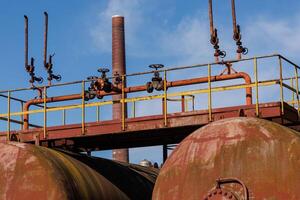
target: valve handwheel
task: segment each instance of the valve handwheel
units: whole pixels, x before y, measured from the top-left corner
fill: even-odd
[[[162,64],[153,64],[149,65],[149,68],[152,68],[156,70],[164,67],[164,65]]]
[[[101,73],[106,73],[110,71],[108,68],[99,68],[97,71]]]
[[[87,77],[87,80],[97,80],[99,78],[96,76],[91,76]]]

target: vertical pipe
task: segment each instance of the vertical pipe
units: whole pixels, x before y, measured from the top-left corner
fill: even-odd
[[[296,96],[297,100],[297,104],[298,118],[299,120],[300,114],[300,109],[299,105],[300,107],[299,96],[299,88],[298,75],[298,71],[297,67],[295,67],[295,71],[296,81],[296,90],[297,92]]]
[[[256,105],[255,103],[256,109],[256,115],[258,118],[259,114],[259,100],[258,85],[258,78],[257,63],[257,58],[254,58],[254,72],[255,80],[256,96]]]
[[[10,121],[11,115],[11,107],[10,102],[11,104],[10,99],[10,91],[8,91],[7,98],[7,107],[8,113],[7,128],[7,141],[10,141],[10,132],[11,128],[10,123],[11,119]]]
[[[209,13],[210,27],[210,34],[213,35],[214,34],[214,30],[213,17],[212,2],[212,0],[209,0]]]
[[[44,113],[43,111],[44,115],[44,121],[43,132],[43,136],[45,140],[47,137],[47,101],[46,103],[47,95],[47,89],[48,88],[44,87],[43,96],[43,101],[44,105],[43,109]]]
[[[45,19],[44,24],[44,46],[43,57],[43,61],[45,67],[47,63],[47,47],[48,31],[48,13],[46,12],[44,12]]]
[[[124,22],[124,17],[122,16],[116,15],[112,17],[112,68],[113,74],[117,73],[122,76],[126,74],[126,69],[125,48],[125,43]],[[127,162],[129,161],[129,156],[128,149],[117,149],[112,151],[113,160],[115,160]],[[117,104],[113,104],[113,119],[122,121],[122,107],[121,103]],[[123,96],[119,94],[117,95],[113,95],[113,100],[116,101],[120,100]],[[127,117],[127,106],[125,103],[124,108],[124,115],[126,119]],[[123,83],[125,88],[126,87],[125,83]],[[125,93],[124,98],[126,98],[126,94]]]
[[[168,71],[164,70],[164,84],[163,82],[164,86],[164,103],[163,101],[164,105],[164,126],[167,127],[167,111],[168,113],[167,104],[167,72]]]
[[[231,0],[232,10],[232,14],[233,26],[233,30],[234,34],[237,33],[237,29],[236,16],[235,4],[235,0]]]
[[[86,82],[82,81],[82,104],[81,108],[82,106],[81,112],[82,110],[81,115],[81,120],[82,118],[81,127],[82,127],[81,132],[83,136],[85,133],[85,83]]]
[[[283,86],[283,72],[282,65],[282,61],[281,57],[279,57],[279,61],[280,75],[280,92],[281,108],[281,113],[283,116],[284,112],[284,101]]]
[[[25,14],[24,16],[25,28],[25,43],[24,47],[25,49],[24,48],[25,54],[25,69],[28,65],[28,18]]]
[[[211,66],[212,65],[208,64],[208,87],[209,91],[208,96],[208,108],[209,118],[209,122],[213,121],[212,120],[212,101],[211,103],[212,96],[211,91],[212,93],[211,88]]]

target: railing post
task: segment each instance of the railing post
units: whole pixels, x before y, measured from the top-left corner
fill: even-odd
[[[66,123],[66,111],[64,108],[62,111],[62,120],[64,126]]]
[[[298,75],[298,71],[297,67],[295,67],[295,71],[296,83],[296,89],[297,93],[296,96],[297,100],[297,104],[298,118],[299,120],[300,114],[300,110],[299,105],[300,107],[299,96],[299,90]]]
[[[255,109],[256,107],[256,116],[259,117],[259,99],[258,84],[258,74],[257,63],[257,59],[255,56],[254,61],[254,72],[255,82],[256,98]]]
[[[82,109],[81,116],[82,121],[81,128],[82,126],[81,132],[83,136],[85,133],[85,83],[86,82],[82,81],[82,107],[81,105]]]
[[[188,111],[188,106],[189,100],[190,100],[192,99],[187,97],[184,101],[184,105],[185,111]]]
[[[164,70],[164,81],[163,85],[164,89],[164,103],[163,101],[164,105],[163,107],[164,109],[164,125],[166,128],[168,124],[167,123],[167,72],[168,71]]]
[[[279,59],[280,75],[280,92],[281,108],[281,113],[283,116],[284,112],[284,101],[283,86],[283,75],[282,64],[282,60],[280,56],[279,55]]]
[[[295,94],[293,90],[292,93],[292,106],[295,107]],[[290,82],[292,89],[296,90],[294,87],[294,79],[292,78],[291,77]]]
[[[181,95],[181,111],[184,112],[186,111],[186,105],[185,96],[183,95]]]
[[[100,106],[97,106],[96,109],[96,121],[99,122],[100,120]]]
[[[124,88],[125,84],[125,77],[126,76],[122,75],[122,98],[121,96],[122,100],[121,98],[122,112],[122,129],[124,132],[126,128],[125,127],[126,123],[125,125],[125,93],[124,89],[126,88]]]
[[[137,117],[136,116],[136,102],[135,101],[131,102],[133,103],[132,107],[133,105],[132,114],[133,118]]]
[[[8,113],[7,126],[7,141],[10,141],[10,129],[11,131],[10,123],[11,119],[10,121],[11,116],[11,112],[9,111],[11,111],[10,98],[10,91],[8,91],[7,98],[7,109]]]
[[[211,88],[211,66],[212,65],[208,64],[208,88],[209,92],[208,93],[208,106],[209,122],[213,121],[212,120],[212,96],[211,91],[212,93]]]
[[[24,123],[23,115],[22,113],[20,116],[20,121],[23,122],[23,123],[20,123],[20,130],[23,130]],[[23,111],[24,104],[21,100],[21,111]]]
[[[45,140],[47,137],[47,104],[46,100],[47,96],[47,88],[46,85],[43,89],[43,109],[44,119],[43,132],[43,136]]]
[[[195,109],[195,96],[193,94],[192,99],[192,111],[196,110]]]

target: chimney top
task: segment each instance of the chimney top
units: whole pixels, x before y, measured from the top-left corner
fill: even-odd
[[[120,17],[124,17],[125,16],[117,15],[113,15],[112,18]]]

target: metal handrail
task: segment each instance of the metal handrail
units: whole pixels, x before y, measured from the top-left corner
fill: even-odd
[[[209,65],[213,66],[216,65],[223,65],[226,63],[234,63],[246,61],[253,60],[256,58],[257,60],[262,59],[275,57],[279,57],[286,61],[292,65],[300,69],[300,67],[291,61],[279,54],[273,54],[269,55],[261,56],[246,58],[230,60],[224,60],[219,62],[215,62],[202,64],[198,64],[185,66],[169,67],[163,70],[157,70],[157,72],[162,72],[167,71],[167,72],[171,71],[187,69],[203,67],[207,67]],[[75,81],[63,83],[58,83],[50,85],[52,86],[45,85],[30,87],[20,88],[8,90],[0,90],[0,95],[3,93],[7,93],[8,91],[12,92],[30,90],[37,88],[44,89],[42,88],[47,87],[49,88],[63,86],[70,85],[79,84],[83,82],[88,83],[92,81],[90,80],[78,80],[80,81]],[[126,77],[142,75],[151,74],[155,71],[151,70],[153,71],[147,71],[139,73],[134,73],[123,75]],[[116,76],[115,76],[111,76],[106,78],[111,79],[116,78]]]
[[[85,103],[85,83],[90,82],[86,80],[70,82],[68,83],[54,84],[50,86],[41,86],[37,88],[43,88],[43,105],[36,105],[43,108],[29,111],[11,112],[11,105],[10,103],[11,99],[20,101],[23,104],[23,100],[11,97],[12,92],[24,90],[30,90],[34,88],[28,88],[0,91],[0,93],[7,92],[7,96],[0,94],[0,98],[2,96],[8,99],[7,104],[8,109],[7,113],[0,114],[0,119],[6,117],[7,117],[7,138],[10,139],[10,131],[11,127],[10,123],[17,121],[10,118],[13,116],[20,116],[27,114],[44,113],[44,126],[43,124],[44,139],[47,139],[47,113],[50,112],[62,110],[63,112],[63,124],[65,124],[66,110],[72,109],[81,108],[82,112],[81,111],[82,134],[85,135],[85,117],[86,107],[97,107],[97,121],[100,121],[99,112],[100,106],[108,105],[116,103],[122,103],[122,130],[126,131],[126,125],[125,104],[131,102],[136,103],[134,102],[155,99],[163,99],[163,108],[164,126],[168,126],[168,114],[167,103],[168,97],[184,96],[207,93],[208,95],[208,121],[213,121],[212,110],[212,93],[214,92],[256,87],[256,101],[255,103],[256,115],[259,116],[259,93],[258,91],[259,87],[274,85],[278,84],[280,87],[280,93],[281,111],[284,115],[284,102],[283,87],[293,92],[292,101],[287,102],[293,102],[293,107],[295,100],[294,98],[296,93],[297,102],[296,100],[298,115],[300,116],[299,86],[298,81],[299,77],[298,72],[299,66],[298,66],[284,57],[278,54],[274,54],[272,55],[264,56],[240,59],[241,60],[236,60],[217,62],[209,64],[202,64],[171,68],[157,71],[164,73],[163,86],[163,94],[149,96],[145,96],[129,98],[125,98],[124,83],[127,77],[153,73],[153,71],[123,75],[121,76],[122,80],[122,98],[117,101],[106,101],[90,103]],[[248,61],[249,60],[254,60],[254,77],[255,81],[250,84],[239,84],[216,87],[212,87],[211,82],[211,73],[213,65],[222,65],[226,63],[232,63],[244,61]],[[208,87],[205,89],[192,90],[180,92],[168,93],[167,90],[167,72],[177,70],[199,67],[203,67],[207,66],[208,82]],[[68,85],[81,83],[82,88],[82,101],[80,105],[72,105],[53,107],[47,107],[47,103],[46,101],[48,88]],[[273,57],[278,57],[279,61],[279,70],[280,75],[279,79],[268,80],[262,81],[258,81],[258,67],[257,60],[265,58],[270,58]],[[294,67],[295,72],[294,77],[283,78],[283,69],[282,60],[286,61]],[[285,83],[286,80],[292,80],[291,86]],[[294,87],[293,80],[296,80],[296,88]],[[135,118],[135,111],[134,116]]]

